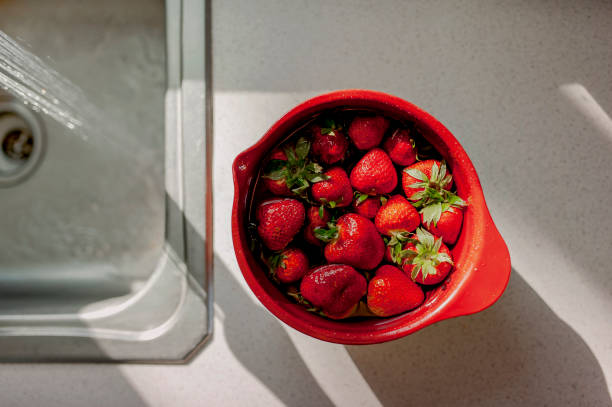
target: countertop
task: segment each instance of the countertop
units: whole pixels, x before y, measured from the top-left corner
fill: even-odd
[[[585,1],[508,2],[298,1],[262,0],[255,2],[213,1],[213,41],[215,213],[215,330],[212,340],[192,362],[184,366],[55,364],[5,365],[0,370],[0,405],[103,406],[289,405],[310,406],[338,405],[513,406],[523,405],[612,406],[609,389],[612,384],[612,220],[610,209],[612,194],[612,46],[612,3]],[[299,102],[326,91],[345,88],[368,88],[392,93],[414,103],[433,114],[453,132],[469,154],[479,174],[492,216],[510,249],[514,273],[501,300],[485,312],[438,323],[401,340],[374,346],[343,346],[324,343],[305,336],[277,321],[249,292],[237,266],[231,241],[230,216],[233,193],[230,164],[234,156],[255,142],[275,120]]]

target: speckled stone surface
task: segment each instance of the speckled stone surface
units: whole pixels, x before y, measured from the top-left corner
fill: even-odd
[[[609,406],[612,381],[612,286],[611,281],[612,243],[610,201],[612,194],[612,126],[608,115],[612,113],[612,4],[592,1],[500,2],[307,1],[292,2],[265,0],[250,2],[227,0],[213,2],[215,166],[216,330],[213,340],[189,366],[18,365],[0,368],[0,405],[103,405],[142,406],[250,405],[527,406]],[[445,321],[393,343],[363,347],[346,347],[318,342],[283,326],[256,302],[242,279],[233,254],[229,220],[232,191],[230,162],[235,155],[256,141],[277,118],[303,99],[328,90],[355,87],[387,91],[417,104],[439,118],[459,139],[476,165],[492,215],[510,248],[514,270],[507,292],[497,304],[481,314]]]

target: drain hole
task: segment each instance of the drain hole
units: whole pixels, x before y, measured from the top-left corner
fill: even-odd
[[[2,152],[11,159],[20,160],[27,160],[31,155],[33,150],[34,140],[31,132],[26,129],[21,128],[17,129],[9,130],[4,136],[2,140]]]
[[[0,99],[0,188],[15,185],[24,180],[33,173],[44,155],[45,145],[45,137],[40,119],[35,113],[13,100],[4,100]]]

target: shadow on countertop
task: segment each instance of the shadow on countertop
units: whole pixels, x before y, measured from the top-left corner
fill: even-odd
[[[224,325],[225,337],[229,347],[238,361],[256,377],[286,405],[311,406],[333,406],[332,402],[321,388],[304,362],[287,333],[276,318],[249,297],[220,258],[215,256],[215,301],[225,315]]]
[[[604,374],[596,358],[582,338],[556,315],[530,287],[517,272],[513,270],[508,289],[497,304],[479,314],[450,320],[434,325],[403,339],[379,345],[346,347],[357,367],[383,405],[388,406],[422,405],[427,406],[469,406],[480,405],[513,406],[519,405],[532,406],[612,406]]]

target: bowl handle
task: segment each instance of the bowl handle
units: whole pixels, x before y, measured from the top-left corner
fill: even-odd
[[[500,298],[508,283],[511,271],[511,263],[508,248],[489,215],[488,217],[483,238],[483,245],[479,258],[474,265],[474,269],[459,292],[440,319],[444,319],[478,312],[490,306]]]

